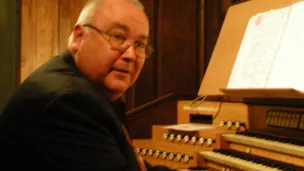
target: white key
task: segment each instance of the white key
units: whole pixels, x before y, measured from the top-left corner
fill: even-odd
[[[226,155],[225,155],[211,151],[202,151],[198,153],[200,155],[206,159],[207,161],[211,161],[215,163],[217,163],[234,168],[242,170],[251,171],[282,171],[276,168],[273,168],[259,164],[258,164],[244,160]]]

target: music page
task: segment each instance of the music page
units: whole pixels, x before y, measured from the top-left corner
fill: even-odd
[[[293,88],[304,92],[304,80],[303,76],[304,70],[304,1],[293,4],[291,7],[291,10],[284,34],[277,52],[277,56],[273,66],[273,68],[270,74],[268,82],[266,88]]]
[[[280,40],[282,36],[287,19],[290,7],[286,7],[279,9],[260,13],[254,16],[249,20],[238,54],[235,62],[234,67],[229,80],[227,88],[263,88],[265,85],[267,80],[275,58],[276,51],[279,45]]]

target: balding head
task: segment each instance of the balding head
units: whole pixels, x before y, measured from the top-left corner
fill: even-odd
[[[71,38],[69,42],[69,48],[73,55],[77,66],[83,74],[87,76],[90,80],[98,85],[108,96],[110,100],[114,100],[121,96],[137,79],[145,61],[145,59],[152,50],[148,51],[149,28],[149,24],[147,16],[144,11],[141,3],[137,0],[89,0],[82,11],[80,16],[73,30]],[[121,44],[116,43],[121,41]]]
[[[116,1],[118,0],[88,0],[84,6],[80,14],[76,23],[81,25],[86,23],[90,23],[95,14],[97,8],[100,8],[104,6],[102,5],[105,5],[110,2]],[[144,7],[142,3],[138,0],[121,0],[131,4],[132,4],[136,6],[140,9],[144,11]],[[68,41],[68,44],[69,46],[73,37],[73,34],[71,34]]]
[[[89,22],[94,15],[96,9],[100,7],[104,4],[115,1],[116,0],[88,0],[84,7],[83,8],[77,21],[77,24],[80,24],[89,23]],[[138,0],[122,0],[132,4],[133,4],[139,8],[143,10],[144,10],[144,7],[142,3]]]

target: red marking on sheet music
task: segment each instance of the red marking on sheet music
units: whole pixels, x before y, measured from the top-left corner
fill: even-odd
[[[260,15],[256,18],[255,23],[255,25],[258,26],[260,25],[263,20],[263,19],[262,15]]]

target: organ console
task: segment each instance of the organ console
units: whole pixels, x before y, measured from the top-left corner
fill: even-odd
[[[251,0],[229,8],[228,12],[210,62],[198,93],[198,98],[191,101],[179,101],[177,107],[177,125],[154,125],[152,129],[152,139],[137,139],[133,140],[137,147],[136,152],[152,165],[164,165],[173,169],[186,169],[192,167],[202,167],[218,171],[304,171],[304,100],[303,96],[290,96],[287,92],[275,91],[274,96],[270,97],[262,90],[255,90],[256,94],[253,96],[240,90],[236,93],[223,90],[227,85],[242,39],[245,30],[250,17],[257,13],[288,6],[300,0]]]
[[[198,102],[186,101],[179,101],[178,104],[177,123],[180,124],[190,123],[197,124],[209,124],[227,128],[227,129],[238,130],[245,130],[249,125],[247,112],[248,110],[248,105],[241,103],[230,102],[208,101],[203,101],[198,105],[192,104]]]

